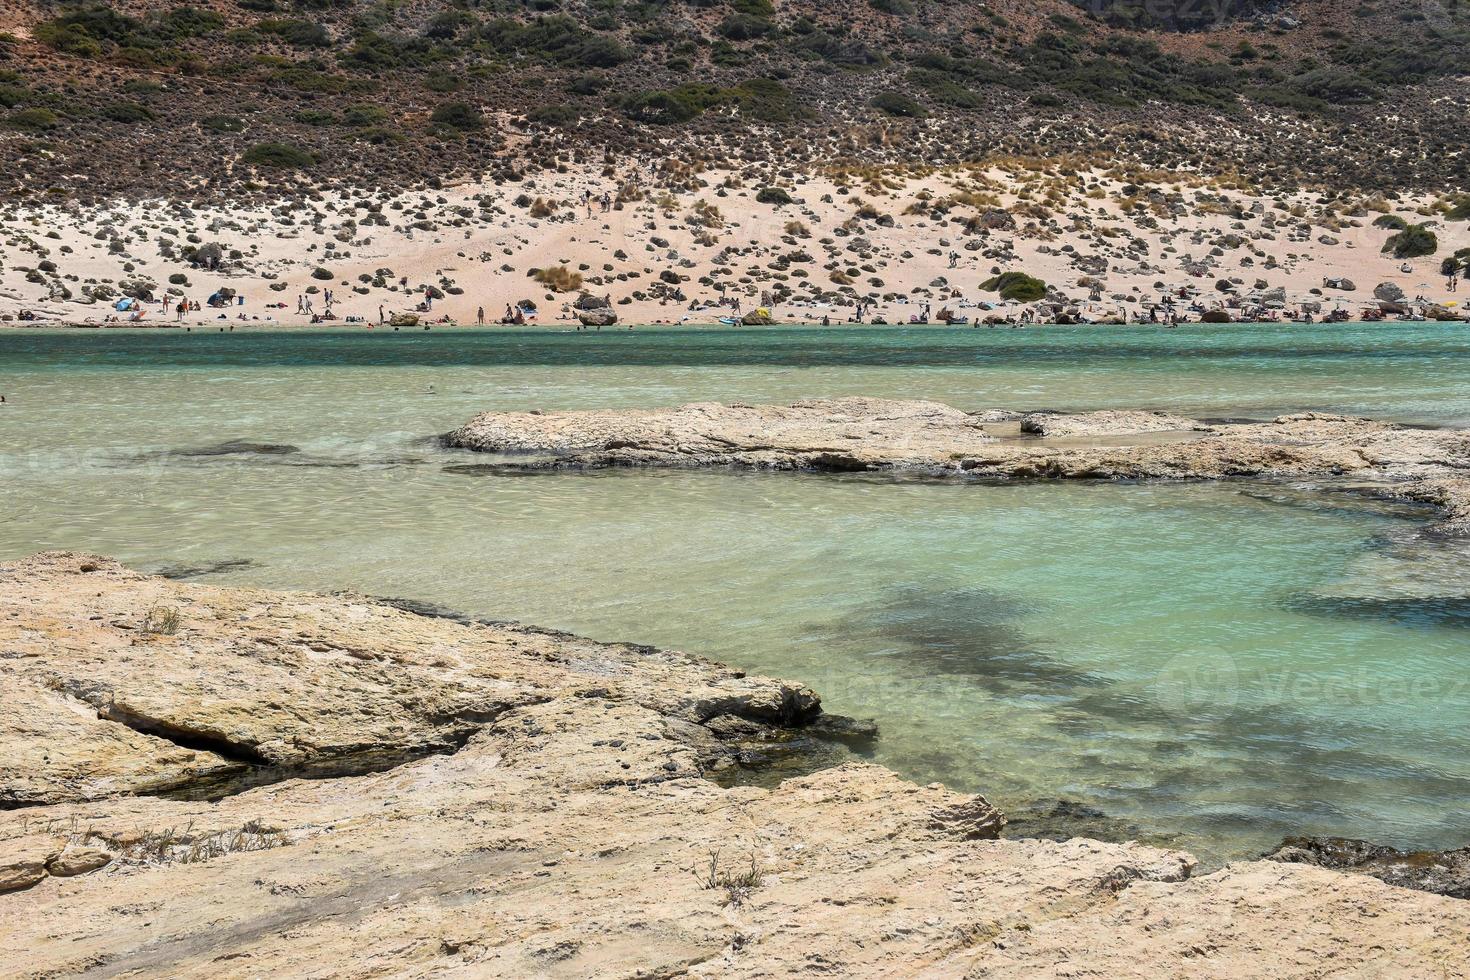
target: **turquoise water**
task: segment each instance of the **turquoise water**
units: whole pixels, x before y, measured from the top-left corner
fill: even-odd
[[[1465,328],[1381,324],[1369,327],[1130,330],[845,330],[351,333],[0,332],[1,557],[61,546],[108,552],[141,567],[192,566],[202,580],[410,596],[474,613],[685,649],[813,684],[832,710],[879,721],[875,759],[913,778],[986,793],[1027,827],[1173,842],[1213,860],[1257,853],[1293,833],[1345,834],[1406,846],[1447,847],[1470,842],[1470,683],[1470,606],[1452,586],[1469,566],[1455,545],[1422,539],[1423,513],[1285,484],[975,485],[843,477],[682,472],[476,476],[445,469],[477,457],[441,449],[431,439],[485,408],[555,408],[864,394],[935,398],[967,408],[1157,406],[1206,415],[1257,416],[1306,408],[1374,414],[1413,422],[1470,424]],[[219,451],[228,439],[274,445],[274,451]]]

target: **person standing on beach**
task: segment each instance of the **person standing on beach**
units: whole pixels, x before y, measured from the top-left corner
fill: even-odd
[[[379,319],[380,325],[386,324],[386,319],[384,307],[380,303],[379,312]]]
[[[485,325],[485,312],[483,306],[479,306],[477,310],[477,325]]]

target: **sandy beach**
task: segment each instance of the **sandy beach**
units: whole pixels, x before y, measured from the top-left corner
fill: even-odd
[[[585,168],[509,184],[480,183],[412,193],[315,193],[271,207],[193,207],[161,200],[126,202],[95,210],[13,203],[0,210],[0,323],[9,325],[143,326],[381,324],[408,312],[421,324],[501,322],[518,306],[529,324],[577,324],[575,304],[609,303],[620,324],[714,323],[765,308],[776,323],[837,323],[862,322],[1136,322],[1154,317],[1197,321],[1209,310],[1236,320],[1281,318],[1306,310],[1319,319],[1336,309],[1355,320],[1371,309],[1459,317],[1458,289],[1442,271],[1445,260],[1470,246],[1470,223],[1448,220],[1449,199],[1355,195],[1260,196],[1226,182],[1135,171],[1073,171],[1061,164],[1011,163],[946,169],[878,168],[805,174],[756,168],[669,173],[646,167]],[[1401,259],[1383,249],[1396,230],[1389,222],[1431,230],[1438,243],[1430,255]],[[989,282],[1003,273],[1021,273],[1044,282],[1045,292],[1008,300]]]

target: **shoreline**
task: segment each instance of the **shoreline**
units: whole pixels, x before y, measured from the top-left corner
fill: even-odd
[[[1200,876],[1188,854],[1129,844],[999,837],[1005,817],[981,797],[905,783],[879,766],[852,762],[766,788],[717,786],[703,773],[735,743],[819,712],[815,693],[680,654],[516,626],[471,625],[419,616],[364,597],[189,585],[140,575],[98,556],[51,553],[0,565],[14,612],[0,627],[26,656],[5,662],[12,684],[57,672],[64,682],[36,695],[102,704],[95,724],[63,711],[49,761],[25,771],[35,788],[91,797],[0,812],[0,904],[12,922],[25,963],[0,954],[5,969],[203,970],[229,976],[293,969],[304,946],[363,968],[410,951],[420,967],[515,973],[545,971],[550,948],[559,973],[666,971],[702,962],[724,975],[799,968],[816,951],[833,968],[859,973],[926,970],[1029,975],[1071,961],[1080,942],[1098,970],[1166,972],[1198,933],[1209,932],[1211,963],[1255,974],[1338,942],[1342,961],[1394,973],[1449,961],[1470,923],[1470,904],[1312,865],[1332,856],[1300,845],[1280,861],[1240,861]],[[89,778],[131,779],[127,758],[162,755],[193,770],[210,767],[202,748],[178,755],[185,732],[213,732],[216,750],[265,752],[295,766],[333,748],[345,719],[328,692],[340,687],[374,699],[375,724],[371,738],[413,739],[422,726],[470,725],[445,751],[378,772],[272,783],[207,802],[86,792],[87,782],[46,782],[73,765]],[[295,671],[321,690],[282,715],[273,676]],[[438,677],[410,700],[393,676]],[[147,669],[119,672],[106,661],[143,655]],[[161,607],[178,611],[172,629],[147,625]],[[145,908],[153,928],[140,931],[121,909]],[[40,624],[75,631],[61,644],[36,629]],[[244,687],[228,680],[237,665],[256,664]],[[459,721],[426,708],[449,697]],[[809,922],[795,936],[782,926],[795,915]],[[276,738],[307,725],[310,741]]]
[[[1400,327],[1428,327],[1465,328],[1470,324],[1453,321],[1374,321],[1348,320],[1335,323],[1257,320],[1222,323],[1192,321],[1169,325],[1150,323],[1076,323],[1042,322],[1007,324],[924,324],[822,323],[805,321],[780,321],[767,324],[731,326],[714,321],[650,323],[623,323],[601,328],[581,328],[573,321],[521,325],[495,324],[437,323],[403,327],[351,324],[296,324],[265,322],[209,322],[182,324],[143,324],[131,323],[99,324],[50,322],[0,323],[0,331],[166,333],[340,333],[344,334],[441,332],[514,333],[614,333],[640,330],[673,331],[679,330],[728,332],[732,334],[768,332],[786,329],[843,332],[1006,330],[1058,329],[1072,331],[1166,331],[1205,328],[1223,333],[1239,328],[1272,327],[1283,330],[1370,326],[1387,331]]]

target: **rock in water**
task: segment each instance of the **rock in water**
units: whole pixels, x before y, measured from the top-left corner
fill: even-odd
[[[1405,852],[1359,840],[1343,838],[1302,838],[1289,838],[1278,849],[1267,856],[1269,860],[1310,865],[1365,874],[1394,885],[1461,899],[1470,899],[1470,847],[1441,852]]]

